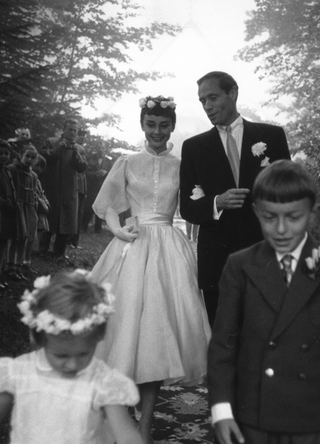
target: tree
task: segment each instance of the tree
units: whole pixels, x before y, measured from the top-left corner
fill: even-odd
[[[320,4],[318,0],[256,0],[256,10],[249,12],[249,18],[246,22],[246,41],[251,42],[237,54],[241,59],[248,62],[256,62],[257,66],[256,70],[262,78],[267,77],[273,81],[272,100],[286,97],[291,99],[291,103],[285,108],[290,120],[287,128],[295,142],[292,148],[296,150],[303,149],[312,159],[318,159],[320,152],[320,121],[319,117],[320,105],[320,87],[319,83],[320,73]]]
[[[0,116],[6,123],[0,131],[0,137],[11,136],[16,125],[27,122],[32,131],[41,136],[59,125],[66,116],[75,115],[79,112],[82,103],[94,104],[95,99],[99,96],[114,100],[119,98],[125,92],[135,92],[137,80],[157,79],[161,74],[155,72],[143,73],[131,69],[128,51],[133,45],[142,50],[151,49],[153,40],[164,34],[174,34],[179,31],[178,27],[160,23],[152,23],[147,27],[135,26],[140,7],[128,0],[0,0],[0,36],[4,43],[0,50],[1,71],[0,76]],[[111,126],[117,120],[112,116],[105,116]]]

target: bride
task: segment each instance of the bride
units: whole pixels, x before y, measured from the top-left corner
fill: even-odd
[[[141,113],[140,117],[141,127],[146,139],[144,149],[136,154],[120,157],[105,180],[93,206],[95,213],[105,220],[115,236],[99,259],[92,272],[93,277],[98,283],[109,282],[116,297],[115,312],[108,322],[105,339],[101,342],[97,352],[111,367],[115,367],[134,380],[139,387],[141,398],[141,418],[139,424],[140,432],[146,444],[152,443],[151,429],[153,413],[161,384],[197,384],[206,375],[207,347],[211,332],[202,296],[198,288],[195,255],[185,234],[172,225],[178,200],[180,160],[170,153],[174,145],[168,142],[176,124],[175,104],[172,97],[145,97],[140,100]],[[129,209],[132,213],[126,225],[121,228],[118,215]]]

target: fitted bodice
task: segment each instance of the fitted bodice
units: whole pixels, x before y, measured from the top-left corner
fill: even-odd
[[[138,216],[145,213],[162,214],[172,219],[177,205],[179,185],[179,170],[180,160],[171,154],[169,149],[157,156],[150,148],[130,156],[124,156],[118,159],[105,181],[94,204],[94,211],[104,219],[107,207],[112,207],[118,214],[130,208],[133,216]]]

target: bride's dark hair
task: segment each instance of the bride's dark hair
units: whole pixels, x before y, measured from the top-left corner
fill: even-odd
[[[159,96],[155,97],[147,96],[146,98],[140,99],[140,105],[141,109],[140,118],[140,123],[142,124],[145,115],[150,115],[166,117],[170,118],[174,127],[176,123],[176,116],[175,109],[176,105],[174,102],[172,97],[165,98],[164,96]]]

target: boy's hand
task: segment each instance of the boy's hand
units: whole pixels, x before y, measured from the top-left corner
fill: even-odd
[[[236,442],[241,443],[245,442],[243,435],[242,435],[238,426],[234,419],[225,419],[215,423],[215,434],[217,439],[220,444],[232,444],[235,442],[232,438],[234,435]]]
[[[246,188],[234,188],[236,189],[231,189],[227,190],[224,194],[218,195],[216,200],[217,210],[220,211],[226,209],[230,210],[231,209],[237,209],[242,207],[245,199],[250,190]]]

